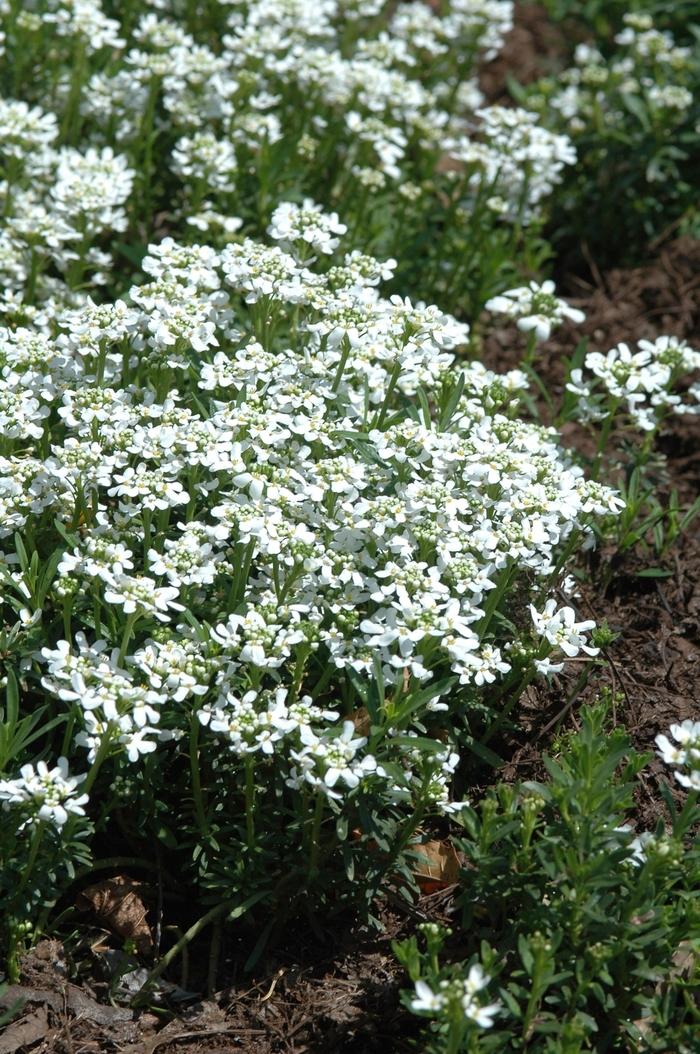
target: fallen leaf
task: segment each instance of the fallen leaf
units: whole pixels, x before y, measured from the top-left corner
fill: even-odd
[[[685,975],[689,977],[692,976],[697,960],[697,954],[690,941],[682,941],[673,955],[672,960],[672,966],[669,972],[669,977],[674,978]]]
[[[352,719],[355,730],[361,736],[368,736],[371,729],[371,719],[368,710],[364,705],[353,712]]]
[[[417,857],[413,872],[419,886],[424,893],[432,893],[454,884],[458,879],[460,868],[460,860],[452,844],[447,841],[430,840],[426,842],[414,845],[412,849]]]
[[[47,1010],[43,1005],[32,1012],[9,1025],[4,1031],[0,1039],[0,1054],[13,1054],[20,1049],[31,1046],[42,1039],[46,1040],[48,1035],[51,1031],[49,1024]]]
[[[39,989],[22,985],[8,985],[0,994],[0,1009],[11,1009],[18,1000],[31,1004],[44,1004],[57,1013],[63,1013],[67,1009],[71,1010],[75,1015],[87,1018],[91,1021],[103,1025],[111,1025],[115,1023],[122,1025],[133,1020],[134,1012],[129,1009],[99,1004],[83,990],[73,985],[65,985],[59,990]]]
[[[149,925],[146,920],[147,910],[141,898],[139,891],[142,884],[124,875],[118,875],[86,888],[76,897],[76,906],[82,910],[92,910],[99,922],[123,939],[133,941],[136,948],[140,953],[150,952],[153,947],[153,941]]]
[[[690,978],[694,971],[697,959],[697,955],[689,941],[682,941],[672,957],[672,964],[664,981],[657,983],[655,989],[656,995],[663,995],[664,989],[668,982],[684,976]],[[643,1036],[650,1031],[654,1023],[654,1016],[646,1016],[633,1022]]]

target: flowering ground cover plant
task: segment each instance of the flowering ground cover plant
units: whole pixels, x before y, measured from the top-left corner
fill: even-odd
[[[8,195],[2,271],[9,314],[53,296],[65,298],[89,281],[124,288],[124,264],[141,260],[155,222],[183,240],[224,244],[242,226],[262,234],[280,201],[310,197],[332,210],[340,201],[353,248],[399,261],[396,290],[441,299],[442,306],[476,314],[521,253],[531,267],[547,251],[537,236],[549,198],[575,154],[568,137],[548,132],[533,113],[486,105],[475,78],[477,60],[494,56],[513,19],[508,0],[453,0],[439,15],[423,3],[401,4],[390,10],[378,3],[330,2],[311,7],[305,1],[193,5],[133,3],[102,7],[97,0],[4,5],[5,67],[2,108],[6,178],[13,185]],[[120,232],[109,244],[100,235],[109,230]]]
[[[650,540],[644,472],[664,421],[698,412],[698,351],[672,336],[573,353],[556,404],[538,372],[540,352],[560,326],[585,322],[540,269],[551,251],[541,237],[557,188],[577,157],[569,135],[547,130],[533,110],[488,104],[477,85],[478,64],[495,56],[512,21],[512,4],[498,0],[454,0],[444,5],[264,0],[199,4],[54,0],[18,5],[0,5],[3,28],[0,261],[0,563],[4,705],[0,713],[0,946],[9,983],[19,980],[23,949],[74,916],[73,894],[114,859],[159,876],[157,940],[134,946],[146,964],[130,993],[145,1004],[173,960],[210,926],[213,981],[223,924],[240,919],[255,936],[243,959],[248,970],[300,916],[319,931],[342,915],[375,923],[382,895],[410,905],[416,893],[416,847],[428,831],[477,830],[476,812],[467,800],[484,765],[499,765],[493,746],[528,685],[574,668],[581,684],[613,636],[576,605],[575,559],[603,537],[623,545]],[[428,930],[431,976],[421,975],[415,941],[403,955],[417,986],[407,1005],[419,1015],[442,1018],[434,1034],[445,1050],[492,1049],[504,999],[515,1018],[523,988],[489,998],[497,952],[439,974],[440,932]],[[485,332],[506,320],[525,336],[520,368],[492,371],[477,356]],[[684,787],[696,788],[697,727],[675,724],[659,748]],[[564,449],[556,426],[572,420],[593,431],[597,450],[587,458]],[[644,499],[618,491],[620,465],[607,440],[621,437]],[[677,505],[651,517],[669,544],[694,516]],[[163,899],[186,895],[177,939],[164,938]],[[575,1036],[589,1036],[586,985],[577,995]],[[538,993],[523,1014],[528,1035],[540,1007]],[[494,862],[483,857],[479,874],[491,881]]]
[[[553,76],[544,78],[526,91],[515,90],[519,101],[539,113],[553,131],[567,134],[576,147],[580,162],[567,180],[558,200],[561,210],[554,220],[558,238],[566,241],[569,251],[579,251],[582,240],[601,266],[611,258],[610,231],[614,230],[623,252],[616,258],[633,262],[643,257],[646,244],[655,237],[661,240],[679,226],[694,232],[697,228],[697,197],[694,177],[700,146],[698,127],[698,85],[700,81],[700,52],[698,42],[698,14],[695,8],[683,15],[681,5],[674,5],[677,22],[665,20],[647,5],[643,10],[623,12],[613,39],[582,40],[575,48],[572,65]],[[586,18],[583,4],[574,14]],[[610,5],[605,5],[605,16],[610,16]]]
[[[274,210],[269,234],[287,249],[246,239],[220,250],[163,240],[144,259],[145,280],[122,301],[70,310],[51,335],[37,327],[5,331],[6,396],[29,408],[5,454],[5,595],[17,614],[9,653],[18,656],[24,690],[47,693],[64,751],[73,752],[72,783],[64,761],[38,778],[30,768],[0,788],[9,809],[27,824],[82,831],[85,799],[106,766],[110,791],[102,811],[133,809],[144,834],[167,828],[168,797],[176,787],[197,846],[191,879],[228,902],[239,884],[289,902],[288,881],[276,888],[282,869],[305,897],[339,873],[353,875],[352,896],[395,863],[424,815],[449,807],[449,780],[476,721],[490,720],[486,687],[507,678],[510,687],[581,653],[596,654],[586,638],[593,625],[548,596],[559,555],[572,535],[619,508],[619,499],[567,459],[550,431],[515,417],[524,374],[493,375],[477,363],[455,370],[451,349],[467,341],[469,328],[437,310],[379,296],[376,285],[391,267],[354,251],[332,266],[308,267],[308,246],[324,257],[339,247],[345,225],[308,202]],[[533,598],[529,609],[513,603],[517,594]]]

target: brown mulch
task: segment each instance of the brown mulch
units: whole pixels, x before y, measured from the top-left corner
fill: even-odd
[[[426,896],[410,913],[381,908],[382,933],[340,927],[326,946],[297,934],[299,940],[269,955],[261,969],[206,998],[191,999],[178,1010],[139,1011],[98,1001],[89,981],[80,986],[68,982],[60,942],[45,940],[23,958],[21,983],[0,994],[0,1011],[22,1000],[22,1010],[0,1035],[0,1054],[30,1051],[34,1054],[194,1054],[311,1054],[382,1054],[389,1049],[399,1054],[413,1049],[410,1044],[419,1032],[419,1022],[399,1006],[399,989],[406,984],[403,971],[391,952],[390,941],[408,935],[412,920],[443,917],[443,893]],[[226,961],[225,946],[222,974],[236,977],[238,963]]]

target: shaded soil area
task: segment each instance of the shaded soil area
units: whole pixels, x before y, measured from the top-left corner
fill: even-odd
[[[35,1054],[117,1054],[226,1054],[244,1051],[254,1054],[302,1054],[306,1052],[360,1054],[411,1051],[421,1023],[399,1005],[399,988],[405,984],[403,972],[391,952],[390,940],[408,935],[412,922],[440,915],[429,900],[444,899],[439,893],[400,916],[382,908],[384,931],[380,935],[341,929],[327,945],[303,938],[272,955],[254,975],[234,981],[240,965],[234,959],[236,949],[223,947],[222,975],[230,975],[231,982],[208,997],[167,985],[146,1011],[133,1011],[126,1005],[109,1005],[102,985],[85,980],[79,985],[68,981],[61,943],[44,939],[23,961],[21,983],[0,994],[0,1011],[22,999],[23,1011],[0,1036],[0,1054],[31,1050]]]

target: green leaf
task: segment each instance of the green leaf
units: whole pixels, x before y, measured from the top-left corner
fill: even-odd
[[[645,131],[649,131],[651,127],[648,110],[644,102],[637,96],[630,93],[622,92],[621,97],[624,105],[631,114],[636,117]]]
[[[141,243],[129,244],[122,242],[113,242],[113,249],[128,260],[134,267],[140,269],[144,258],[146,256],[148,248],[146,244]]]
[[[163,843],[168,849],[177,849],[178,845],[177,839],[170,829],[166,825],[161,823],[157,828],[155,833],[157,839]]]
[[[481,760],[491,767],[497,769],[501,768],[505,765],[505,761],[497,754],[489,748],[475,739],[470,739],[466,743],[467,748]]]
[[[528,975],[532,975],[532,970],[534,963],[534,958],[529,946],[527,938],[524,934],[520,934],[518,938],[518,951],[522,962]]]

